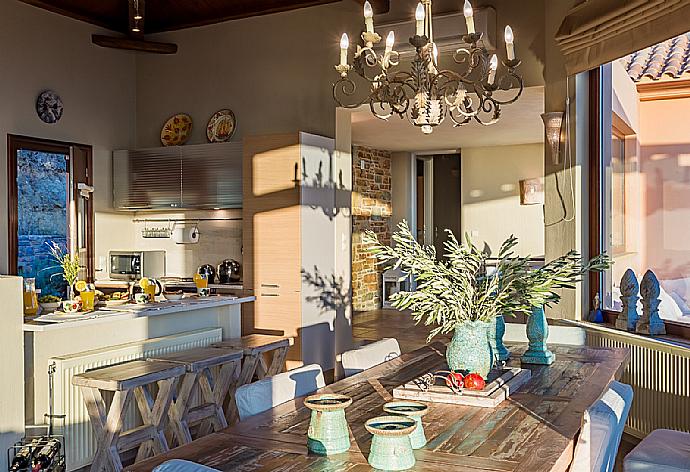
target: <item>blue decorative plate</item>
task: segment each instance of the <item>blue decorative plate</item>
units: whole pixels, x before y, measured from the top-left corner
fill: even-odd
[[[40,119],[44,122],[49,124],[53,124],[60,120],[63,113],[63,105],[59,96],[54,92],[50,90],[44,90],[38,97],[36,103],[36,111]]]

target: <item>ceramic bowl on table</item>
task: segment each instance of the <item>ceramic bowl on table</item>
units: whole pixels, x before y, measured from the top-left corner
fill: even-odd
[[[404,400],[395,400],[384,404],[383,411],[391,415],[398,415],[408,417],[415,420],[417,426],[414,431],[410,434],[410,440],[413,449],[419,449],[425,446],[427,442],[422,422],[422,418],[428,411],[428,406],[420,402]]]
[[[149,303],[150,299],[149,295],[145,293],[136,293],[134,297],[136,303],[139,304],[144,304]]]
[[[57,310],[61,307],[61,301],[56,301],[58,302],[53,302],[39,303],[43,313],[51,313]]]
[[[182,290],[179,290],[175,291],[163,291],[163,296],[166,300],[170,301],[174,301],[181,300],[184,296],[184,294]]]
[[[410,438],[411,433],[416,429],[417,424],[414,419],[404,416],[383,416],[369,419],[365,424],[365,428],[373,435],[368,462],[374,468],[382,470],[405,470],[414,466],[415,460]]]

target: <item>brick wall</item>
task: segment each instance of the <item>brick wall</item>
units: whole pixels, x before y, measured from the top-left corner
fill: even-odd
[[[362,147],[355,147],[353,155],[352,237],[352,266],[353,310],[369,310],[381,307],[381,271],[376,265],[374,260],[368,252],[364,251],[361,241],[361,235],[364,230],[372,230],[378,235],[381,242],[390,244],[391,238],[391,152]]]

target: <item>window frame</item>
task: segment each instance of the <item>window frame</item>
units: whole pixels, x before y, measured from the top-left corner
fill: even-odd
[[[588,71],[589,81],[588,115],[589,120],[588,133],[589,142],[588,151],[588,184],[589,216],[588,220],[589,230],[589,242],[588,246],[590,257],[596,257],[604,251],[604,239],[606,235],[602,232],[604,214],[602,207],[604,200],[603,196],[602,181],[604,158],[602,145],[604,137],[603,123],[602,66]],[[664,320],[667,335],[679,337],[685,340],[690,340],[690,325]],[[589,272],[589,300],[591,304],[597,294],[603,294],[603,278],[599,272]],[[605,309],[601,307],[605,322],[610,325],[614,324],[619,312]]]
[[[7,134],[7,184],[8,206],[8,273],[12,275],[18,275],[17,261],[18,257],[18,197],[17,174],[17,151],[21,149],[29,149],[42,152],[64,154],[70,156],[72,168],[75,159],[73,149],[77,148],[84,153],[85,161],[79,169],[69,169],[71,177],[79,176],[86,177],[87,185],[93,185],[93,153],[92,146],[69,142],[64,142],[11,134]],[[87,281],[93,281],[95,272],[94,247],[94,207],[93,196],[86,201],[86,210],[87,216],[85,241],[87,254],[85,268]],[[77,199],[76,183],[75,179],[73,196]]]

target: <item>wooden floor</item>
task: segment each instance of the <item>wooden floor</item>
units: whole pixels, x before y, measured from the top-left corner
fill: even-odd
[[[403,353],[412,351],[427,345],[427,337],[432,329],[421,325],[416,325],[409,313],[391,309],[381,309],[363,312],[356,312],[353,316],[353,340],[356,345],[361,345],[384,338],[397,338]],[[432,340],[446,343],[450,341],[452,335],[439,335]]]
[[[363,345],[384,338],[391,337],[397,339],[403,353],[412,351],[422,347],[427,344],[427,338],[432,328],[421,325],[416,325],[409,313],[391,309],[380,309],[353,313],[353,340],[356,345]],[[616,461],[615,472],[622,471],[623,458],[640,441],[636,438],[624,433]],[[446,343],[450,341],[451,334],[435,336],[434,340]]]

